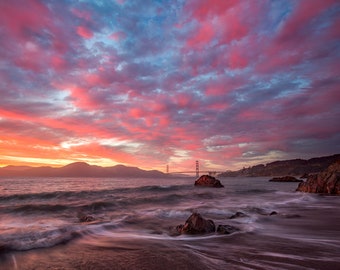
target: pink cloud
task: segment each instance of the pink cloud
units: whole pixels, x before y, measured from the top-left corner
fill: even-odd
[[[199,47],[203,46],[206,44],[211,42],[215,34],[215,31],[213,25],[212,26],[209,22],[205,22],[200,25],[198,30],[194,35],[194,36],[190,38],[187,42],[187,45],[190,47],[194,47],[192,46]]]
[[[229,67],[232,69],[240,69],[244,68],[248,66],[248,60],[245,55],[245,52],[241,51],[241,49],[234,46],[229,52]]]
[[[1,1],[0,8],[0,20],[5,27],[11,31],[8,32],[20,37],[27,36],[27,29],[41,29],[42,26],[48,27],[50,23],[48,18],[49,18],[50,13],[47,7],[38,1],[32,0],[25,1],[18,1],[14,6],[12,2],[5,1]],[[36,15],[39,14],[39,16]]]
[[[195,1],[190,1],[187,5],[186,7],[189,12],[192,12],[194,17],[199,20],[203,20],[209,17],[211,17],[215,15],[222,15],[229,9],[233,7],[238,4],[239,4],[239,1],[235,0],[223,1],[225,0],[211,0],[208,2],[204,0],[199,0]]]
[[[292,38],[296,37],[296,35],[304,35],[308,33],[304,28],[311,24],[314,18],[319,15],[327,9],[333,6],[336,2],[336,0],[326,0],[322,1],[314,0],[309,1],[300,1],[296,2],[296,6],[292,14],[288,18],[286,22],[280,32],[278,36],[278,40],[282,42],[286,41]]]
[[[334,27],[334,22],[328,26],[324,26],[322,30],[318,29],[321,24],[317,22],[325,15],[325,12],[334,6],[335,1],[331,0],[325,1],[316,1],[302,1],[296,2],[296,7],[279,29],[277,35],[272,38],[267,38],[267,44],[262,43],[263,48],[254,49],[265,51],[261,56],[262,59],[257,68],[257,71],[261,73],[265,73],[282,70],[288,70],[297,65],[303,64],[311,61],[313,57],[320,57],[318,53],[325,43],[335,39],[331,34],[332,30],[339,27]],[[328,50],[326,49],[321,53],[324,53]],[[261,47],[261,44],[256,45]]]
[[[179,106],[181,108],[187,108],[192,102],[192,96],[186,93],[181,93],[173,97],[173,102]]]
[[[82,37],[86,39],[89,39],[93,37],[93,33],[89,28],[82,26],[78,26],[76,29],[77,34]]]
[[[109,79],[110,78],[107,78],[106,74],[100,70],[96,73],[90,73],[83,75],[80,76],[83,77],[86,83],[89,88],[94,87],[101,87],[105,88],[109,86],[111,83]]]
[[[51,58],[51,66],[56,70],[62,71],[66,67],[66,63],[65,59],[62,56],[54,55]]]
[[[134,164],[139,162],[135,156],[135,155],[125,152],[116,147],[113,147],[105,146],[95,143],[91,143],[93,144],[88,144],[76,146],[72,149],[74,153],[75,154],[80,156],[94,158],[94,157],[103,158],[107,158],[115,161],[115,162],[127,164]]]
[[[223,44],[227,44],[234,40],[239,40],[243,38],[248,34],[250,30],[249,31],[250,26],[245,24],[243,20],[242,22],[239,17],[240,11],[239,13],[233,12],[228,12],[226,15],[219,17],[218,22],[218,27],[222,28],[223,36],[221,39],[221,43]]]
[[[140,118],[144,116],[145,115],[145,111],[144,111],[139,108],[133,108],[129,111],[131,112],[129,113],[131,117],[138,118]]]
[[[76,17],[83,19],[87,21],[91,21],[92,20],[92,16],[90,12],[86,10],[82,10],[74,8],[72,8],[71,11]]]
[[[115,32],[110,35],[109,34],[109,38],[113,40],[118,41],[122,40],[126,38],[126,34],[124,32],[120,31],[119,32]]]

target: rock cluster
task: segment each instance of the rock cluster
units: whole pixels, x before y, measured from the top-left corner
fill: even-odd
[[[196,180],[194,185],[196,186],[211,187],[220,188],[224,187],[219,180],[214,177],[207,175],[203,175]]]
[[[299,184],[297,191],[313,193],[317,193],[332,194],[340,195],[340,159],[338,161],[331,165],[324,171],[320,173],[316,174],[309,175],[306,181]]]
[[[203,234],[208,233],[215,232],[215,225],[213,221],[204,219],[199,213],[193,213],[186,221],[184,225],[181,225],[183,224],[177,226],[176,229],[179,234],[187,233],[188,234]]]
[[[172,228],[171,233],[174,237],[175,235],[188,234],[194,235],[197,234],[202,234],[215,233],[215,230],[217,233],[224,234],[230,234],[240,230],[239,229],[233,226],[229,225],[219,225],[216,231],[216,228],[215,223],[211,220],[204,219],[199,213],[193,213],[186,221],[184,225],[183,224],[176,226],[173,230]]]

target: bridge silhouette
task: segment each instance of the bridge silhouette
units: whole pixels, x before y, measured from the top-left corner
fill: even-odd
[[[225,171],[206,171],[202,170],[204,171],[199,171],[198,173],[195,171],[184,171],[168,172],[168,174],[196,174],[196,177],[199,177],[201,173],[202,174],[210,174],[208,175],[213,176],[219,173],[223,173]]]
[[[166,166],[166,170],[167,174],[196,174],[196,177],[199,177],[201,173],[202,174],[210,174],[208,175],[213,176],[219,173],[222,173],[226,171],[209,170],[200,170],[199,167],[199,163],[197,160],[195,163],[196,169],[194,171],[190,170],[184,171],[178,171],[170,172],[169,169],[169,165]]]

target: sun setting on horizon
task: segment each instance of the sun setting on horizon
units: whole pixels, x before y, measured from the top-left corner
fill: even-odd
[[[218,170],[232,170],[276,160],[299,158],[309,158],[340,153],[340,48],[340,2],[334,0],[284,1],[186,0],[164,1],[71,1],[15,0],[0,2],[1,63],[0,82],[0,168],[8,165],[60,167],[75,162],[84,162],[105,167],[121,164],[149,170],[156,169],[164,172],[167,165],[175,171],[193,169],[198,159],[202,168]]]

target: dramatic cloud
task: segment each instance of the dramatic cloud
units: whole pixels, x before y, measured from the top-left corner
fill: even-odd
[[[171,170],[194,170],[195,160],[199,160],[202,168],[223,170],[288,158],[305,158],[340,153],[340,31],[340,4],[337,0],[237,1],[229,0],[121,1],[76,1],[15,0],[0,2],[0,60],[0,166],[11,164],[32,165],[48,164],[58,166],[75,161],[82,161],[105,166],[121,163],[148,169],[164,170],[168,163]]]

